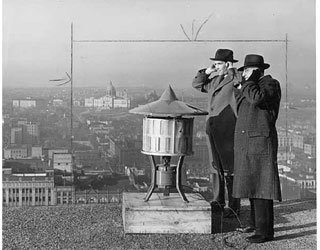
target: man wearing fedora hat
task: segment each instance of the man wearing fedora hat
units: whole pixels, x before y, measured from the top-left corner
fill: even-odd
[[[192,83],[193,87],[202,92],[208,93],[208,113],[206,124],[207,141],[209,152],[210,164],[212,164],[214,172],[214,185],[212,206],[215,211],[223,211],[225,217],[233,217],[240,214],[240,199],[232,197],[234,154],[234,133],[236,118],[236,101],[233,93],[234,89],[234,85],[238,84],[241,80],[241,74],[233,67],[233,63],[239,62],[233,58],[233,51],[229,49],[218,49],[214,57],[209,59],[213,60],[213,65],[205,69],[199,70]],[[225,202],[225,183],[228,191],[228,201],[229,210],[224,210]],[[212,76],[210,75],[216,73]]]
[[[235,164],[234,169],[233,197],[238,198],[249,198],[251,206],[251,225],[255,230],[255,234],[246,240],[252,243],[260,243],[274,239],[274,227],[273,200],[277,200],[281,201],[281,194],[277,163],[277,154],[278,144],[277,133],[275,124],[278,116],[281,94],[280,83],[269,75],[264,75],[264,71],[271,66],[264,62],[264,58],[260,55],[250,54],[245,57],[244,65],[237,70],[243,71],[242,75],[244,80],[240,85],[236,84],[235,93],[237,100],[237,118],[235,130],[234,157]]]

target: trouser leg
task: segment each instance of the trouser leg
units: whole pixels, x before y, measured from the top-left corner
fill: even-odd
[[[218,201],[220,205],[224,207],[225,205],[225,185],[224,174],[223,169],[220,168],[218,171],[219,181],[219,190],[218,194],[217,203]]]
[[[253,228],[256,228],[255,219],[255,210],[253,198],[252,200],[251,198],[249,199],[250,203],[250,213],[249,226]]]
[[[213,200],[218,202],[221,206],[225,207],[225,188],[224,173],[220,159],[213,139],[212,134],[207,134],[207,141],[209,152],[209,159],[214,171],[213,176]]]
[[[273,204],[273,200],[263,199],[252,199],[254,208],[255,217],[256,235],[269,236],[273,236],[274,234],[274,219]]]
[[[233,181],[233,176],[229,174],[225,176],[226,182],[226,183],[228,194],[228,206],[238,214],[240,213],[240,198],[236,198],[232,197]]]

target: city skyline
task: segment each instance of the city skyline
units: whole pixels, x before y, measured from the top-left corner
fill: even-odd
[[[24,2],[20,0],[7,1],[3,1],[3,87],[39,87],[52,86],[50,79],[66,77],[66,72],[70,72],[70,46],[71,22],[74,28],[74,40],[172,40],[188,40],[181,28],[181,24],[187,35],[192,39],[203,22],[208,19],[199,32],[197,40],[284,40],[288,34],[288,88],[305,88],[315,89],[316,74],[315,63],[315,2],[299,0],[291,1],[270,1],[266,2],[249,0],[239,2],[232,0],[223,2],[217,1],[172,1],[168,3],[161,1],[85,1],[54,1],[46,2],[35,0]],[[110,81],[116,82],[120,86],[155,86],[171,84],[174,88],[191,87],[191,80],[198,69],[209,66],[210,62],[209,57],[213,56],[218,47],[232,48],[236,58],[240,61],[234,67],[241,67],[246,53],[260,53],[264,55],[265,61],[271,64],[270,70],[266,71],[281,81],[282,89],[286,86],[285,63],[286,48],[284,42],[252,42],[248,43],[238,42],[192,42],[110,42],[74,43],[74,87],[101,86]],[[306,64],[306,57],[310,63]]]

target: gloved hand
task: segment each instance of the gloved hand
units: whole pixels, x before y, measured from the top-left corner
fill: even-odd
[[[250,76],[247,80],[248,81],[258,82],[258,81],[261,76],[261,72],[257,69],[256,69],[254,70],[253,70],[251,75]]]

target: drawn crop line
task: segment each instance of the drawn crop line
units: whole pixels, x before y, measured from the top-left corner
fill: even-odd
[[[174,40],[168,39],[170,40],[164,39],[136,39],[138,40],[132,39],[123,39],[125,40],[119,39],[111,39],[109,40],[73,40],[73,42],[80,43],[88,43],[92,42],[97,43],[145,43],[162,43],[160,42],[169,43],[190,43],[195,42],[193,43],[220,42],[283,42],[287,42],[287,40],[283,39],[216,39],[196,40]]]

